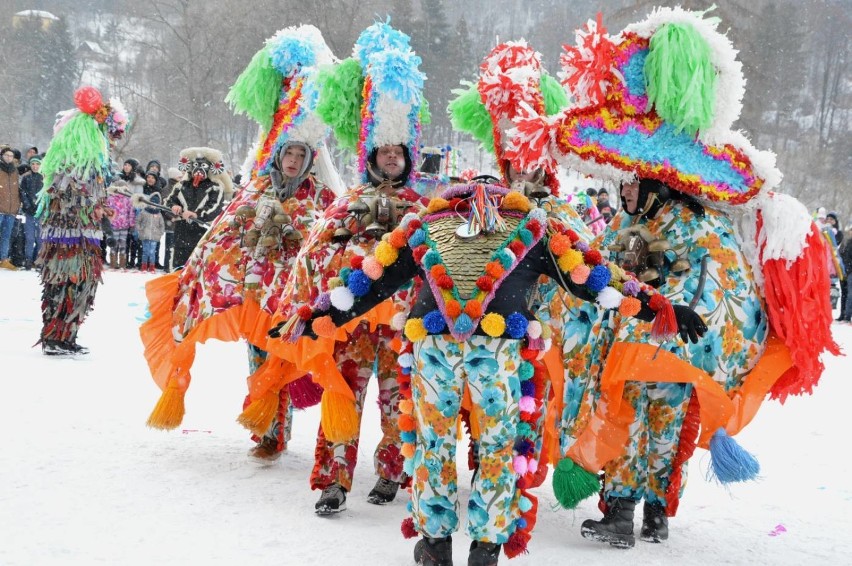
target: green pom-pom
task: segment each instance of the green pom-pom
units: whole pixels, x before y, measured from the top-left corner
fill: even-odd
[[[671,23],[661,26],[651,38],[647,57],[644,66],[649,108],[653,106],[659,116],[674,126],[678,132],[684,130],[691,135],[708,128],[713,123],[717,75],[711,59],[711,49],[708,43],[692,25]]]
[[[274,115],[278,106],[282,85],[283,75],[274,68],[268,50],[267,46],[256,53],[246,68],[239,76],[224,100],[230,104],[237,114],[246,114],[262,126],[267,131],[271,128]]]
[[[531,379],[534,375],[534,368],[533,364],[525,360],[520,363],[519,368],[519,379],[524,380]]]
[[[451,92],[457,96],[448,105],[448,111],[452,125],[455,130],[465,132],[469,134],[482,144],[483,149],[493,154],[494,150],[493,124],[475,83],[467,83],[467,89],[456,89]]]
[[[545,73],[541,77],[540,86],[545,108],[546,115],[550,116],[559,112],[568,106],[569,100],[566,92],[556,79]]]
[[[598,493],[601,487],[598,476],[584,469],[569,458],[562,458],[553,473],[553,489],[558,502],[567,509],[573,509],[583,500]]]
[[[320,73],[318,79],[320,90],[317,111],[322,120],[332,128],[339,144],[353,152],[357,151],[361,125],[362,92],[364,81],[363,71],[359,62],[354,58],[348,58],[336,66],[323,69]]]

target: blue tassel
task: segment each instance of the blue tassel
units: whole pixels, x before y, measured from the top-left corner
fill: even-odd
[[[712,437],[710,443],[711,463],[710,476],[715,478],[723,484],[753,480],[757,478],[760,470],[759,464],[756,458],[740,446],[735,439],[727,434],[724,428],[720,428]]]

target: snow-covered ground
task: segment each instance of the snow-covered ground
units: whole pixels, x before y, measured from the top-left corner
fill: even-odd
[[[71,359],[48,358],[32,346],[40,332],[39,283],[35,272],[0,272],[0,565],[93,564],[411,565],[414,541],[403,540],[398,526],[405,515],[405,497],[383,508],[364,501],[373,484],[372,451],[379,437],[378,412],[371,402],[365,416],[356,482],[345,512],[334,518],[316,518],[312,508],[318,494],[307,487],[319,414],[316,408],[296,414],[290,451],[274,466],[262,468],[246,460],[249,437],[234,420],[242,406],[247,368],[244,345],[214,342],[199,348],[182,428],[169,433],[146,429],[145,421],[160,393],[148,375],[137,330],[145,312],[144,283],[153,275],[107,272],[94,311],[82,329],[79,341],[93,350],[88,356]],[[709,455],[700,449],[690,464],[690,481],[667,543],[655,545],[638,542],[633,550],[621,551],[582,539],[578,531],[584,518],[599,518],[595,499],[586,500],[574,513],[558,509],[548,481],[539,491],[541,513],[529,554],[510,562],[519,566],[535,564],[757,564],[851,564],[852,556],[852,461],[846,413],[852,394],[848,358],[827,359],[827,370],[813,397],[792,399],[784,406],[768,402],[738,440],[762,462],[761,481],[727,489],[704,479]],[[455,535],[455,563],[465,564],[469,541],[463,532]],[[852,326],[834,326],[835,334],[847,351],[852,350]],[[470,473],[460,469],[461,497],[466,499]]]

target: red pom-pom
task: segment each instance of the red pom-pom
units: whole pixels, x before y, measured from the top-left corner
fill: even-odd
[[[651,296],[648,304],[652,311],[658,311],[665,306],[668,301],[663,295],[659,294],[655,294]]]
[[[308,305],[303,305],[298,308],[297,313],[298,316],[301,320],[306,321],[310,319],[313,315],[313,311]]]
[[[422,227],[422,223],[420,219],[416,218],[411,220],[408,224],[408,228],[413,231]]]
[[[449,208],[455,210],[458,205],[462,202],[462,199],[455,197],[456,198],[452,198],[449,202]]]
[[[493,278],[486,276],[480,276],[476,282],[476,286],[481,290],[486,293],[492,290],[493,286]]]
[[[81,111],[87,114],[95,114],[103,105],[103,101],[101,93],[95,87],[89,86],[79,87],[74,94],[74,102],[76,107]]]
[[[579,236],[573,230],[569,229],[568,229],[566,233],[567,237],[568,236],[572,243],[579,241]]]
[[[586,264],[593,265],[597,265],[601,263],[602,257],[599,251],[595,249],[590,249],[584,253],[584,260]]]
[[[526,225],[526,228],[530,230],[536,238],[540,237],[542,228],[541,223],[535,219],[529,220]]]
[[[442,274],[444,275],[439,276],[436,280],[437,285],[442,289],[450,290],[454,287],[454,283],[451,277],[446,274]]]
[[[530,534],[520,530],[516,530],[509,538],[507,542],[504,545],[503,550],[507,557],[511,559],[517,556],[528,552],[527,548],[528,542],[530,538]]]
[[[417,537],[419,534],[416,530],[414,524],[413,518],[409,517],[402,522],[401,527],[401,531],[405,539],[409,539]]]
[[[521,253],[522,255],[526,249],[522,241],[518,240],[513,240],[507,247],[514,253],[516,257],[520,257]]]
[[[427,245],[421,245],[416,247],[413,251],[413,258],[417,264],[421,263],[423,257],[429,249]]]
[[[350,267],[354,270],[358,270],[362,269],[364,257],[357,255],[353,255],[350,260]]]
[[[536,359],[538,355],[538,351],[528,348],[522,348],[520,353],[522,358],[527,361],[531,361]]]

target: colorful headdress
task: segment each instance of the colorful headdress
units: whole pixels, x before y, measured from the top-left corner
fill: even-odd
[[[597,22],[589,22],[586,29],[577,32],[577,47],[564,46],[562,81],[579,104],[552,118],[536,116],[520,121],[508,155],[520,166],[528,167],[554,156],[567,166],[586,174],[622,181],[638,177],[657,179],[673,188],[720,207],[740,205],[777,185],[781,178],[772,153],[757,151],[741,133],[729,129],[740,113],[745,81],[730,40],[716,30],[720,20],[677,8],[658,8],[643,22],[629,26],[617,36],[608,36],[599,16]]]
[[[317,111],[324,121],[330,125],[340,145],[358,154],[359,171],[366,181],[366,166],[369,155],[373,150],[385,145],[401,145],[407,148],[412,164],[416,162],[422,123],[428,123],[428,106],[422,94],[425,76],[419,69],[422,60],[411,50],[409,37],[384,22],[377,22],[362,32],[355,44],[352,56],[333,68],[323,71],[320,78],[321,88]]]
[[[328,133],[328,128],[316,114],[318,95],[317,78],[320,66],[333,64],[336,60],[317,28],[311,25],[283,28],[267,41],[262,49],[257,52],[230,90],[226,100],[238,114],[246,114],[260,124],[261,137],[252,169],[259,175],[267,175],[272,167],[273,157],[281,147],[290,141],[301,141],[316,150]]]
[[[42,172],[44,176],[44,187],[50,187],[55,173],[70,170],[73,176],[83,179],[98,175],[104,176],[108,175],[110,165],[109,150],[109,141],[121,138],[125,131],[128,121],[127,113],[120,101],[113,98],[104,103],[101,93],[95,87],[85,86],[78,89],[73,95],[76,108],[60,113],[54,126],[54,136],[42,163]]]
[[[514,120],[532,113],[537,116],[545,116],[555,114],[568,105],[567,95],[555,79],[541,69],[541,55],[529,47],[524,40],[500,44],[493,49],[480,66],[480,77],[477,83],[463,82],[468,88],[453,90],[457,96],[447,107],[454,128],[470,134],[496,157],[504,182],[508,184],[508,169],[504,154],[510,140],[507,136],[507,131],[514,127]],[[548,174],[551,190],[555,192],[558,187],[555,174],[556,162],[553,157],[542,161],[540,165]],[[539,143],[547,143],[546,138]]]

